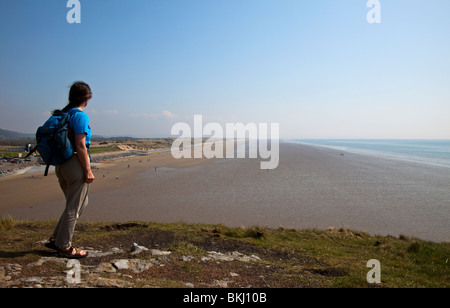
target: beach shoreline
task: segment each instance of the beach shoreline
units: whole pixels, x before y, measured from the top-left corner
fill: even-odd
[[[445,168],[450,168],[449,154],[450,140],[384,140],[380,139],[372,140],[371,139],[363,140],[309,140],[294,139],[294,140],[285,141],[294,144],[300,144],[314,147],[322,149],[330,149],[338,151],[343,155],[346,153],[358,154],[402,162],[425,164],[431,166]],[[422,153],[413,153],[418,150]],[[397,148],[393,152],[392,148]]]
[[[450,241],[448,211],[444,210],[450,197],[446,184],[449,175],[438,168],[412,163],[395,161],[351,153],[341,156],[340,151],[282,143],[279,168],[268,171],[259,169],[259,159],[174,159],[169,151],[154,152],[146,155],[111,159],[94,165],[95,183],[91,185],[89,205],[80,220],[87,222],[108,222],[147,221],[169,223],[177,222],[223,224],[233,227],[244,226],[283,227],[301,229],[321,229],[345,227],[374,234],[397,236],[403,234],[433,241]],[[18,219],[43,220],[57,219],[63,210],[64,200],[55,175],[51,173],[46,179],[40,173],[19,175],[0,179],[0,194],[5,201],[0,205],[0,216],[11,216]]]

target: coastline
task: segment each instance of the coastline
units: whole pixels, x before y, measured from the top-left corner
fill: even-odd
[[[435,167],[356,154],[340,155],[339,151],[284,143],[280,147],[280,167],[274,171],[259,170],[259,159],[173,159],[169,151],[151,153],[147,155],[112,159],[97,165],[98,169],[93,169],[96,178],[89,195],[90,203],[80,221],[89,222],[104,222],[151,221],[165,223],[183,222],[195,223],[223,224],[233,227],[245,226],[280,227],[303,229],[321,229],[345,227],[374,234],[397,236],[401,234],[439,242],[450,241],[448,212],[445,208],[449,192],[445,188],[449,174]],[[64,199],[54,175],[45,178],[40,174],[26,174],[0,179],[0,193],[4,201],[0,207],[0,216],[8,215],[20,219],[43,220],[57,219],[63,209]]]
[[[331,149],[345,153],[358,154],[398,161],[412,163],[424,164],[436,167],[450,168],[450,161],[448,160],[450,140],[438,139],[440,140],[413,140],[415,139],[408,140],[398,139],[400,140],[390,139],[385,140],[381,139],[369,139],[355,140],[351,139],[347,140],[334,139],[328,140],[318,140],[310,139],[312,140],[293,139],[291,140],[286,140],[287,143],[300,144],[325,149]],[[409,153],[402,153],[389,151],[388,149],[383,149],[379,147],[384,143],[392,146],[396,143],[404,144],[407,143],[411,144],[416,142],[427,143],[433,142],[444,143],[448,146],[445,153],[444,151],[439,158],[434,158],[422,155],[420,156]],[[368,143],[370,145],[378,145],[378,150],[369,147],[371,146],[365,148],[348,146],[346,142]],[[417,149],[408,149],[408,152],[416,150]],[[443,155],[447,155],[445,160]]]

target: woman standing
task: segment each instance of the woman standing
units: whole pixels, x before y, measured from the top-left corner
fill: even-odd
[[[77,221],[88,203],[88,196],[89,186],[95,179],[90,166],[90,160],[88,150],[90,144],[91,134],[91,129],[89,125],[89,118],[87,114],[83,112],[92,97],[92,93],[89,85],[83,82],[75,82],[71,87],[69,94],[69,103],[63,110],[54,110],[54,114],[62,112],[70,114],[69,132],[73,132],[73,142],[75,153],[66,163],[56,166],[56,174],[61,188],[66,198],[66,207],[46,247],[53,249],[58,250],[60,256],[66,258],[82,258],[87,257],[88,253],[72,246],[72,239]]]

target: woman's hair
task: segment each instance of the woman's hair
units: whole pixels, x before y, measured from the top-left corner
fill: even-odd
[[[54,114],[65,112],[73,108],[76,108],[86,101],[92,98],[92,93],[91,89],[87,83],[80,81],[76,81],[78,82],[73,83],[70,89],[69,94],[69,102],[67,106],[66,106],[61,110],[54,110],[53,113]]]

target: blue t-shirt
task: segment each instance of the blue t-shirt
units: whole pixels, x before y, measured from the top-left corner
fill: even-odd
[[[89,125],[89,117],[86,113],[82,112],[73,112],[80,109],[72,108],[67,111],[67,112],[70,116],[70,120],[69,125],[70,129],[72,129],[74,133],[74,136],[81,134],[86,134],[86,145],[90,145],[91,135],[91,129]]]

